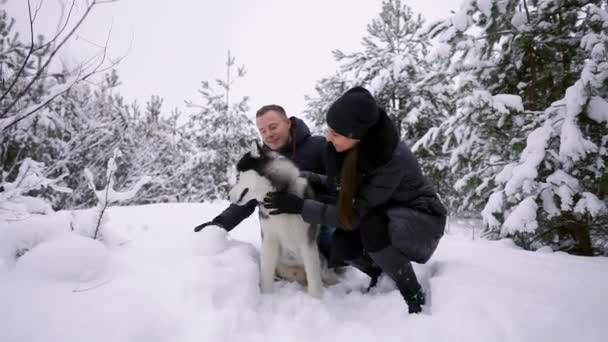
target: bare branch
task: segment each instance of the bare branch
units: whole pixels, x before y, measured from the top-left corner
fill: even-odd
[[[43,2],[43,0],[41,0],[40,2],[39,0],[38,6],[35,10],[33,18],[33,21],[35,21],[40,10],[42,6]],[[29,4],[28,5],[29,7]]]
[[[29,48],[32,49],[34,44],[34,33],[33,24],[35,19],[35,15],[33,18],[32,14],[31,5],[31,1],[29,0],[27,0],[28,8],[28,12],[30,31],[31,45],[33,45]],[[36,13],[37,15],[37,11],[36,9]]]
[[[58,30],[54,37],[44,44],[43,44],[35,49],[35,51],[43,49],[52,44],[57,40],[66,28],[69,22],[72,13],[75,6],[75,0],[73,0],[64,23],[62,24],[64,25],[59,28],[58,26]],[[63,20],[64,11],[62,9],[62,17],[58,23],[60,25],[62,20]]]
[[[74,293],[84,292],[98,288],[111,282],[112,280],[113,279],[109,279],[107,280],[94,286],[86,288],[77,288],[72,291]]]
[[[58,97],[64,94],[75,86],[79,82],[85,81],[93,75],[104,72],[113,68],[121,62],[125,57],[125,55],[115,60],[108,66],[104,68],[101,68],[107,57],[107,47],[111,34],[112,28],[111,26],[106,39],[106,44],[102,54],[100,62],[88,73],[81,77],[80,77],[87,64],[91,63],[98,55],[91,58],[80,66],[78,75],[76,77],[74,82],[61,91],[51,97],[21,117],[12,121],[12,122],[2,128],[2,131],[6,130],[32,115],[52,102]]]
[[[19,100],[27,93],[34,83],[36,81],[39,79],[42,73],[48,66],[58,52],[63,46],[72,36],[81,25],[88,16],[93,8],[98,1],[95,0],[90,3],[85,12],[81,17],[76,24],[61,42],[57,46],[51,53],[49,57],[44,64],[40,67],[38,71],[31,79],[28,83],[16,97],[10,105],[0,114],[0,118],[5,117],[14,107]]]
[[[30,111],[21,117],[14,120],[2,128],[2,131],[7,130],[21,121],[32,115],[49,104],[61,95],[62,95],[71,89],[76,82],[74,82],[71,86],[67,87],[63,90],[57,93],[49,98],[41,104],[35,107]]]
[[[530,16],[526,0],[524,0],[523,3],[525,9],[527,21],[527,23],[530,23]]]

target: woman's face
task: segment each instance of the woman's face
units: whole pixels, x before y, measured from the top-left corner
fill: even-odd
[[[256,122],[258,130],[265,144],[272,150],[277,151],[287,144],[290,136],[291,121],[286,117],[280,113],[271,110],[256,118]]]
[[[351,138],[341,135],[333,130],[331,127],[327,127],[326,140],[333,145],[337,152],[342,152],[347,151],[354,147],[360,140]]]

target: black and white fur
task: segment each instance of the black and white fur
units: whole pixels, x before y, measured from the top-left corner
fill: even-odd
[[[230,201],[238,205],[242,205],[253,199],[258,201],[258,205],[262,235],[261,260],[261,293],[269,293],[272,289],[275,273],[283,278],[294,278],[288,274],[290,269],[294,269],[303,265],[309,294],[320,299],[322,295],[324,282],[331,284],[337,282],[336,274],[326,268],[326,264],[318,250],[317,242],[320,226],[306,223],[300,215],[285,214],[275,215],[270,215],[269,210],[263,207],[263,199],[269,191],[284,191],[292,193],[304,198],[310,198],[314,195],[306,179],[300,176],[300,171],[294,163],[280,154],[270,151],[265,151],[258,145],[256,151],[246,153],[237,164],[238,180],[230,192]]]

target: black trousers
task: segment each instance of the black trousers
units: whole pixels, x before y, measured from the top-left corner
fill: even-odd
[[[391,245],[395,247],[403,254],[411,260],[420,263],[426,263],[436,249],[443,232],[446,221],[445,217],[439,217],[408,208],[400,208],[396,215],[396,222],[389,222],[389,218],[386,210],[375,210],[371,212],[362,219],[356,230],[348,231],[338,229],[334,232],[331,246],[330,259],[330,264],[337,265],[346,261],[354,260],[369,252],[377,252]]]

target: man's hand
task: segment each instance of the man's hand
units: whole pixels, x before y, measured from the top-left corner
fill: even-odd
[[[264,199],[263,206],[268,209],[273,210],[268,213],[271,215],[276,215],[285,213],[288,214],[301,214],[304,202],[304,200],[296,195],[291,193],[283,192],[269,192]]]
[[[198,232],[204,228],[208,226],[215,226],[223,228],[223,227],[220,223],[216,222],[210,221],[197,226],[194,228],[194,232]]]

